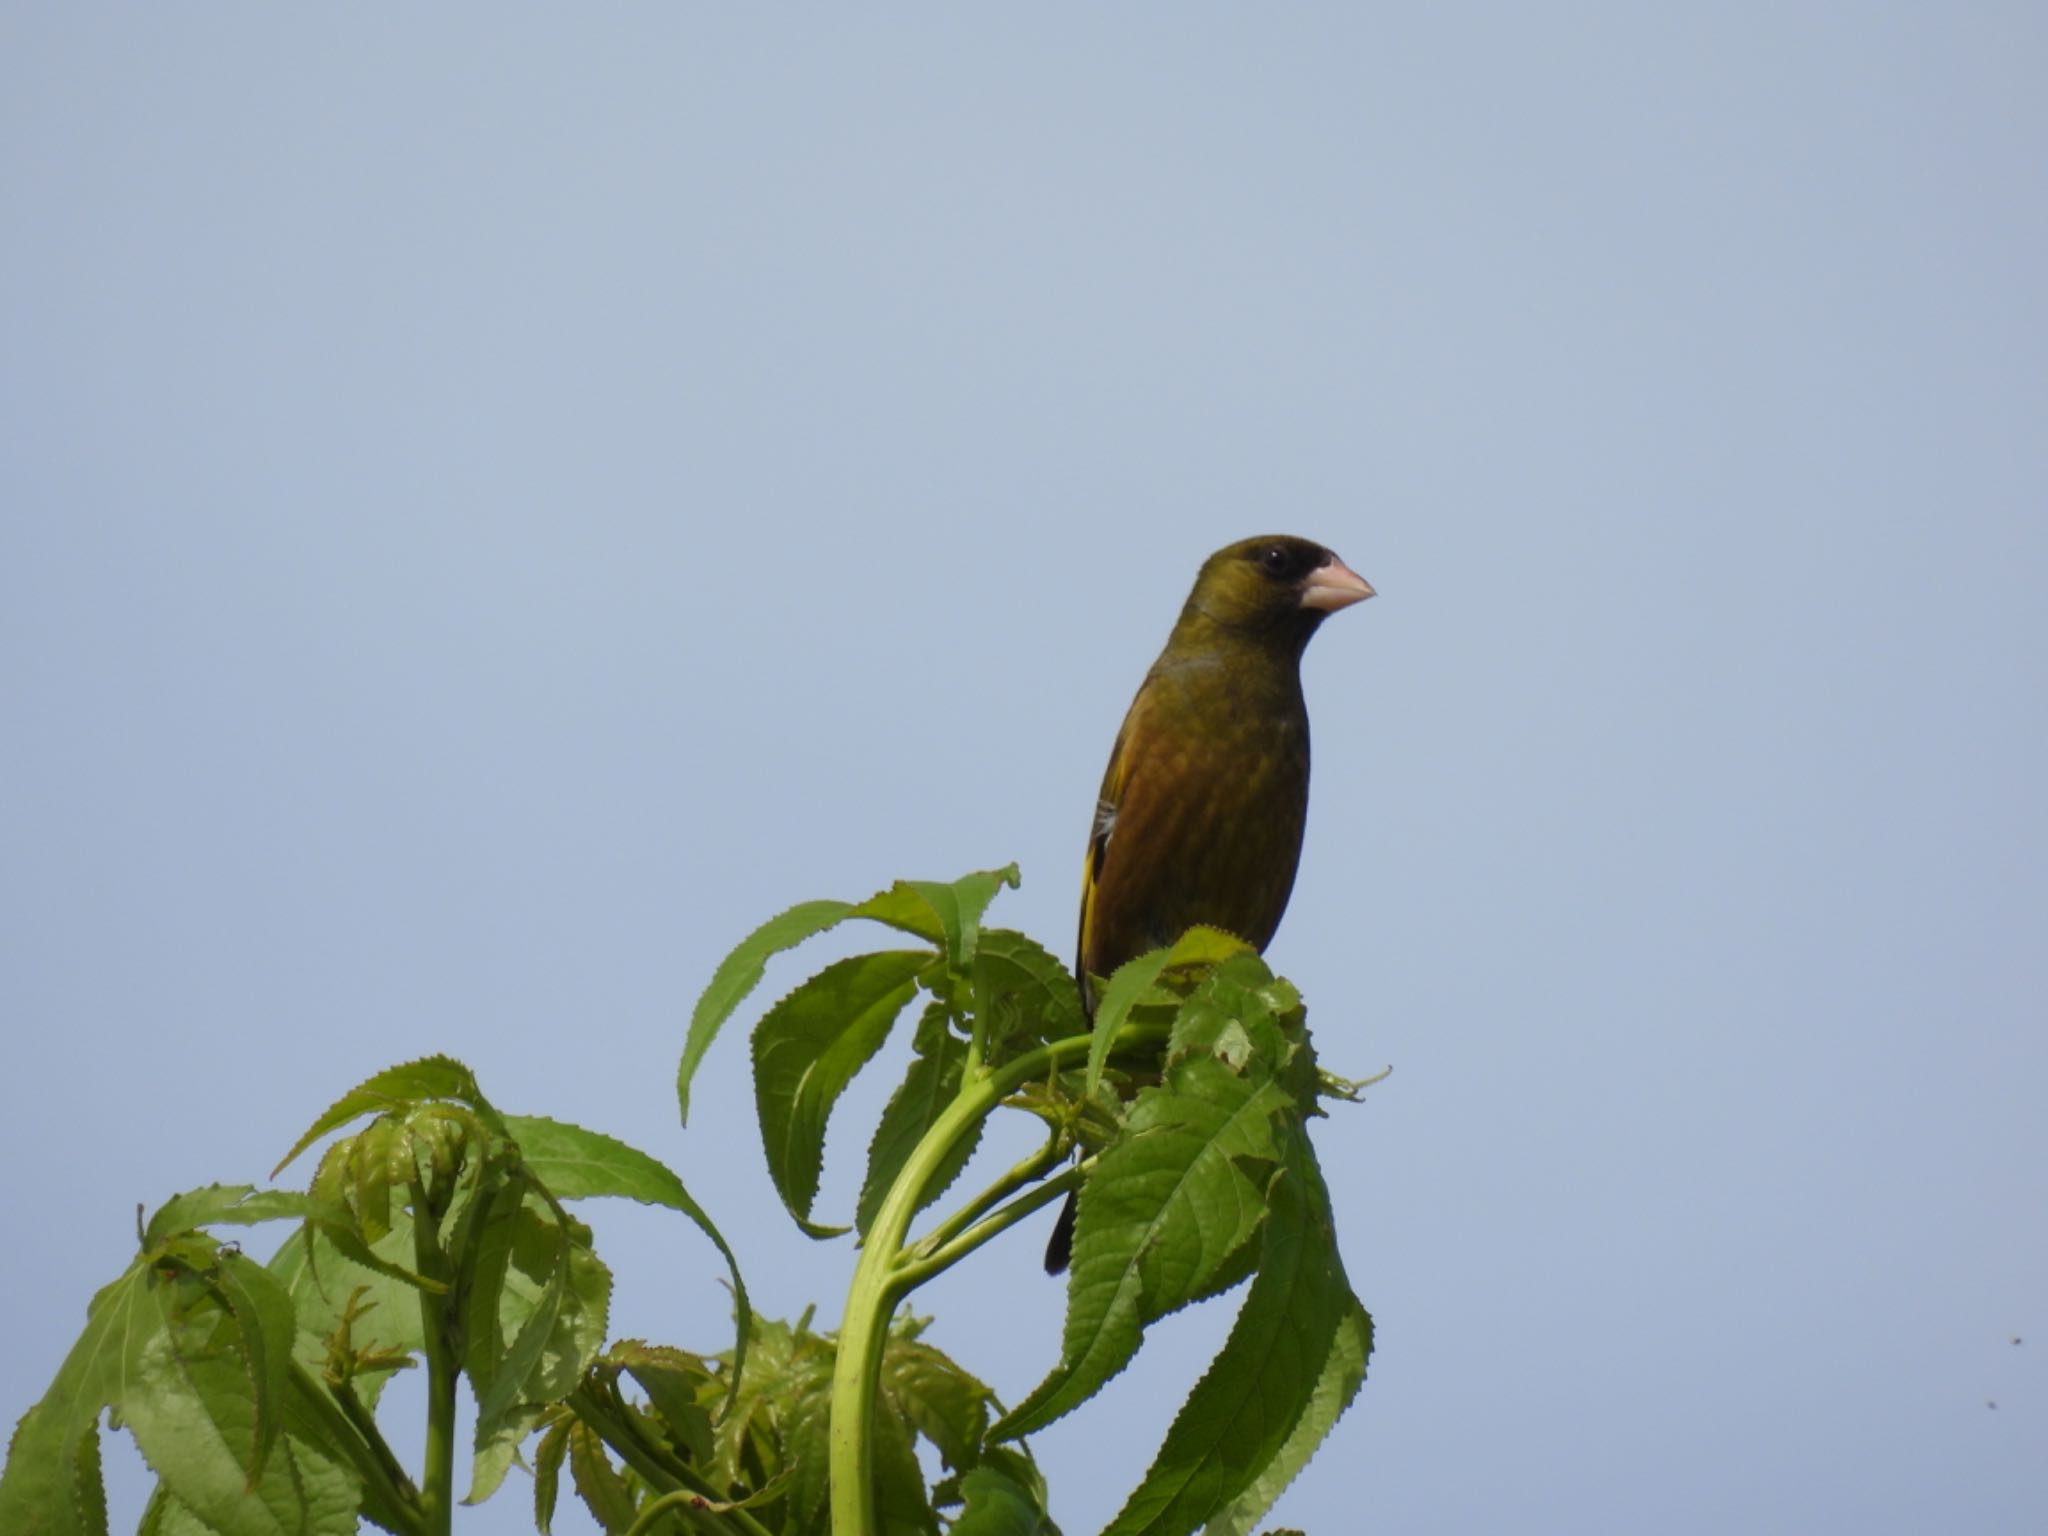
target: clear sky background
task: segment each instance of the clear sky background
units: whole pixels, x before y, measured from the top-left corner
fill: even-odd
[[[800,1237],[769,1194],[737,1028],[710,1056],[686,1133],[671,1088],[689,1006],[728,945],[792,901],[1020,860],[1026,881],[992,916],[1066,950],[1090,805],[1117,721],[1208,550],[1257,531],[1328,542],[1382,594],[1324,627],[1305,665],[1318,754],[1307,853],[1272,960],[1302,986],[1328,1063],[1390,1080],[1319,1127],[1348,1264],[1380,1333],[1360,1402],[1273,1517],[1321,1532],[2039,1532],[2048,1497],[2048,90],[2048,15],[2037,5],[887,7],[859,18],[709,6],[353,8],[13,5],[0,11],[0,1129],[11,1256],[0,1272],[0,1417],[35,1398],[133,1239],[133,1207],[212,1180],[258,1180],[320,1107],[379,1066],[435,1050],[463,1057],[501,1106],[609,1130],[671,1162],[733,1238],[764,1310],[836,1317],[852,1251]],[[1034,1442],[1075,1536],[1112,1514],[1228,1320],[1230,1303],[1178,1319],[1103,1400]],[[1043,1219],[922,1296],[942,1343],[1014,1401],[1053,1359],[1063,1293],[1037,1270]],[[717,1258],[680,1220],[609,1203],[586,1209],[620,1278],[614,1329],[711,1349],[727,1334]],[[521,1529],[517,1487],[460,1528]],[[120,1463],[117,1519],[144,1486]],[[820,1211],[851,1209],[846,1167]]]

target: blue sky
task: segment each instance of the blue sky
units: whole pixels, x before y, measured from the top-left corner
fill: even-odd
[[[255,7],[8,7],[0,19],[0,1017],[0,1144],[18,1253],[0,1277],[0,1376],[10,1417],[42,1390],[94,1289],[127,1261],[135,1202],[263,1173],[319,1108],[380,1065],[438,1049],[466,1059],[501,1105],[609,1130],[670,1161],[734,1239],[764,1309],[834,1315],[852,1255],[797,1235],[768,1192],[737,1032],[707,1062],[690,1128],[676,1127],[671,1078],[690,1004],[728,944],[787,903],[1018,860],[1026,881],[994,914],[1065,950],[1092,794],[1120,714],[1206,552],[1251,532],[1296,531],[1332,544],[1382,595],[1326,626],[1306,660],[1317,772],[1302,874],[1271,959],[1303,987],[1326,1060],[1391,1079],[1319,1128],[1350,1270],[1381,1331],[1362,1398],[1273,1519],[1327,1531],[2033,1532],[2048,1501],[2048,1029],[2048,194],[2047,23],[2036,6],[1074,7],[772,18],[731,8],[466,6],[376,16]],[[1036,1440],[1070,1532],[1107,1519],[1228,1319],[1216,1306],[1176,1320],[1097,1406]],[[938,1341],[1015,1400],[1056,1350],[1061,1291],[1036,1273],[1037,1228],[925,1293]],[[608,1205],[590,1213],[620,1280],[615,1329],[709,1348],[724,1329],[717,1258],[676,1221]],[[518,1529],[515,1501],[463,1528]]]

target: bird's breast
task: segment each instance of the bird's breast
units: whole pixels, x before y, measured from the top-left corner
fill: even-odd
[[[1155,717],[1131,722],[1140,729],[1111,816],[1112,830],[1097,872],[1083,947],[1085,966],[1097,976],[1199,924],[1221,927],[1261,949],[1270,941],[1285,909],[1298,862],[1307,805],[1309,757],[1306,719],[1299,707],[1263,708],[1243,697],[1224,701],[1221,708],[1182,709],[1168,693]]]

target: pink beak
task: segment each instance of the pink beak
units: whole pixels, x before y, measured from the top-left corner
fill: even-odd
[[[1329,561],[1309,574],[1300,601],[1301,607],[1333,612],[1374,596],[1376,589],[1332,554]]]

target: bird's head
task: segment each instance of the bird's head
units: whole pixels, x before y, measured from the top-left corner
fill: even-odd
[[[1284,535],[1268,535],[1237,542],[1215,553],[1204,563],[1182,615],[1180,624],[1281,643],[1299,651],[1327,615],[1375,595],[1373,587],[1349,568],[1329,549],[1310,540]]]

